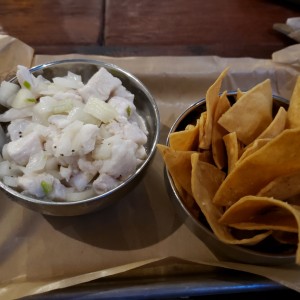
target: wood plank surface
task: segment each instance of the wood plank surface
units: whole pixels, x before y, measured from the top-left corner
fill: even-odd
[[[299,16],[300,11],[299,7],[291,5],[286,2],[262,0],[213,0],[209,1],[193,0],[163,0],[159,1],[141,0],[126,0],[122,1],[114,0],[106,0],[105,45],[116,46],[125,45],[129,46],[152,45],[179,45],[188,47],[198,54],[204,54],[234,56],[266,56],[271,53],[293,43],[293,42],[272,29],[274,23],[284,23],[287,18]]]
[[[85,44],[95,45],[101,42],[103,30],[103,0],[90,0],[86,1],[78,0],[0,0],[0,27],[2,31],[20,39],[31,46],[35,47],[53,45],[59,47],[59,45],[87,45]]]
[[[273,52],[296,43],[291,39],[273,29],[273,23],[285,23],[288,18],[300,16],[300,5],[294,4],[295,0],[286,1],[272,0],[162,0],[158,1],[148,0],[48,0],[0,0],[0,33],[5,33],[18,38],[33,47],[38,54],[84,53],[119,56],[140,55],[213,55],[232,57],[242,57],[249,56],[259,58],[269,58]]]

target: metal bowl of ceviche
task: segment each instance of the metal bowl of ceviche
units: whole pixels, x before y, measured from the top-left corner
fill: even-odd
[[[13,200],[26,207],[44,214],[60,216],[71,216],[85,214],[103,208],[112,203],[133,188],[144,172],[154,154],[159,134],[159,111],[154,98],[141,81],[133,75],[115,65],[95,60],[77,59],[71,59],[51,62],[29,68],[19,65],[15,76],[11,81],[3,81],[0,86],[0,103],[2,110],[0,114],[0,144],[1,150],[0,173],[0,188]]]

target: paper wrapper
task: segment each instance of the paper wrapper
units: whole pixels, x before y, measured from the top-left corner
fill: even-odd
[[[299,43],[300,41],[300,17],[295,17],[293,18],[288,18],[285,23],[275,23],[272,28],[286,35]]]
[[[249,272],[263,276],[300,292],[300,268],[296,265],[276,267],[269,267],[219,261],[212,253],[185,225],[180,222],[168,197],[164,184],[162,159],[157,152],[143,179],[136,188],[113,205],[101,211],[87,215],[72,217],[55,217],[43,215],[25,208],[13,202],[1,192],[0,211],[0,257],[1,261],[0,284],[0,299],[13,299],[66,287],[135,269],[149,268],[154,264],[168,265],[172,259],[188,262],[197,265],[221,267]],[[232,90],[237,88],[248,89],[267,78],[271,79],[274,92],[289,99],[299,70],[294,66],[278,64],[268,59],[204,57],[127,57],[121,58],[97,56],[72,55],[54,56],[38,55],[34,56],[31,48],[17,40],[6,36],[0,36],[0,74],[9,73],[19,64],[34,65],[59,59],[85,57],[114,63],[137,76],[148,88],[155,98],[159,107],[161,119],[160,143],[165,143],[167,134],[172,124],[181,112],[197,100],[205,96],[205,92],[225,67],[230,66],[230,71],[224,82],[223,89]]]

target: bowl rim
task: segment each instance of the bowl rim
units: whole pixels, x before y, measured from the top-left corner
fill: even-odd
[[[256,263],[261,264],[278,264],[280,260],[282,264],[289,263],[293,263],[295,258],[295,254],[275,254],[249,249],[246,246],[230,244],[223,242],[217,238],[210,228],[208,228],[195,218],[184,204],[179,195],[176,188],[173,180],[165,164],[164,171],[165,175],[164,177],[172,192],[173,197],[171,196],[176,203],[180,208],[182,215],[184,214],[186,224],[193,233],[205,242],[199,235],[199,230],[196,234],[192,228],[196,228],[201,231],[201,234],[204,233],[208,236],[209,241],[214,240],[219,244],[234,252],[229,257],[234,259],[233,255],[237,253],[235,252],[240,250],[240,251],[252,257]],[[202,105],[206,105],[206,99],[207,98],[203,97],[190,105],[179,115],[173,123],[167,135],[166,144],[168,147],[170,144],[169,137],[171,133],[176,131],[181,121],[190,113],[195,109]],[[288,105],[289,101],[285,98],[279,95],[273,94],[273,99],[277,100],[284,103]],[[237,94],[237,90],[231,90],[226,92],[228,96],[233,96]],[[218,249],[212,249],[213,247],[209,244],[209,248],[219,256],[222,257]],[[238,259],[236,256],[236,260],[246,262],[242,259]],[[224,254],[224,257],[228,257],[228,256]],[[210,244],[211,242],[206,243]],[[259,258],[256,257],[259,255]],[[221,95],[222,93],[218,94]]]
[[[136,178],[140,175],[152,159],[154,156],[156,149],[156,144],[158,143],[160,132],[160,113],[155,98],[141,80],[126,70],[112,63],[106,62],[100,60],[79,58],[69,59],[55,60],[39,64],[29,68],[30,73],[32,73],[49,68],[66,64],[84,64],[95,65],[101,67],[106,67],[118,71],[130,79],[137,86],[143,91],[149,100],[153,108],[155,119],[156,129],[153,135],[153,142],[146,158],[141,165],[137,168],[135,172],[131,175],[123,182],[116,187],[102,194],[93,196],[86,199],[71,201],[54,201],[47,199],[38,199],[21,193],[6,185],[0,179],[0,188],[9,195],[18,198],[18,203],[21,199],[29,205],[41,205],[44,207],[48,207],[88,205],[90,202],[99,201],[120,190],[131,183]],[[8,81],[11,82],[16,81],[18,77],[14,76]]]

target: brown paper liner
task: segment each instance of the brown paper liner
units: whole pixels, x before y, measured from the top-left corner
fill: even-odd
[[[294,266],[266,267],[219,261],[214,255],[179,219],[165,189],[163,174],[163,162],[160,156],[156,154],[143,179],[133,190],[114,205],[102,211],[83,216],[65,218],[45,216],[25,208],[9,199],[1,192],[0,197],[0,257],[1,261],[0,284],[0,299],[13,299],[75,285],[97,279],[124,274],[129,271],[145,268],[149,271],[151,264],[164,266],[166,259],[176,258],[194,265],[221,267],[248,272],[266,277],[290,288],[300,291],[300,269]],[[10,77],[18,64],[29,66],[60,59],[81,58],[96,59],[116,64],[137,76],[148,88],[154,96],[159,107],[161,119],[160,143],[165,143],[167,134],[172,124],[182,111],[205,95],[206,90],[225,67],[230,66],[229,74],[224,80],[222,89],[230,91],[239,88],[244,91],[266,78],[270,78],[273,84],[274,92],[289,99],[299,70],[295,67],[275,63],[268,59],[205,57],[114,57],[73,54],[65,55],[34,55],[33,49],[15,38],[0,35],[0,77],[5,79]],[[175,270],[169,268],[168,276]]]

